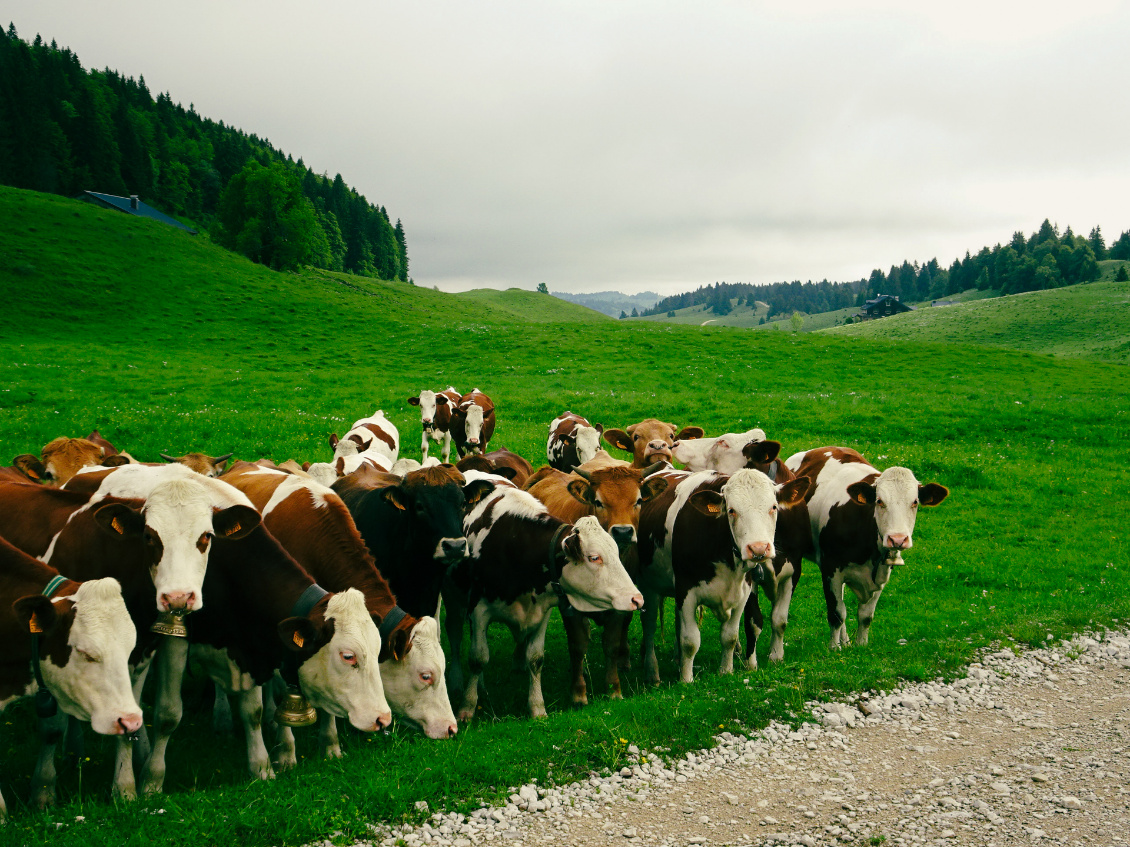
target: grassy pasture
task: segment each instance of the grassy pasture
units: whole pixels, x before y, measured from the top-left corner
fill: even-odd
[[[320,272],[277,274],[154,223],[51,197],[0,189],[0,287],[10,316],[0,333],[0,458],[35,450],[59,434],[84,435],[93,427],[142,458],[194,449],[256,457],[328,459],[326,435],[381,407],[401,429],[402,455],[416,455],[420,417],[404,400],[424,387],[480,387],[497,400],[499,424],[495,439],[539,463],[549,420],[566,408],[619,427],[652,415],[717,432],[760,426],[792,451],[828,444],[854,446],[882,467],[900,463],[952,490],[939,508],[922,512],[908,566],[895,574],[880,604],[869,647],[831,654],[818,576],[811,564],[797,591],[782,665],[719,678],[717,625],[706,619],[695,685],[641,686],[638,661],[625,678],[626,701],[604,698],[599,650],[588,656],[596,697],[583,711],[568,709],[567,650],[559,622],[551,625],[544,682],[549,719],[524,720],[525,677],[510,671],[510,635],[496,631],[480,717],[450,742],[432,742],[403,727],[376,738],[343,733],[344,760],[316,761],[314,731],[299,731],[300,767],[268,784],[246,781],[241,740],[213,736],[204,686],[190,680],[185,722],[170,744],[168,794],[125,807],[108,802],[113,755],[109,741],[87,734],[86,761],[60,763],[60,807],[43,814],[24,809],[35,752],[31,704],[20,704],[0,717],[0,781],[13,817],[0,834],[2,844],[298,844],[339,833],[341,841],[367,835],[367,822],[413,816],[413,802],[426,798],[434,808],[471,809],[532,778],[563,781],[620,764],[627,743],[679,753],[708,744],[713,734],[800,715],[804,700],[956,673],[975,651],[992,642],[1042,643],[1045,637],[1130,618],[1130,576],[1123,533],[1130,439],[1130,369],[1115,365],[972,346],[626,322],[578,319],[569,303],[552,324],[521,319],[534,294],[468,297]],[[666,681],[676,677],[669,619],[660,664]]]

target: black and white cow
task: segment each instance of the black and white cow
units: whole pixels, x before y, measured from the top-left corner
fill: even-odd
[[[851,448],[824,447],[793,455],[785,462],[789,469],[814,481],[807,502],[816,558],[821,571],[833,649],[848,644],[843,588],[847,584],[859,599],[856,645],[866,645],[877,603],[894,567],[904,564],[900,553],[910,548],[918,507],[939,505],[950,492],[939,483],[920,484],[909,469],[895,466],[881,472]]]
[[[571,473],[575,467],[593,459],[601,449],[600,442],[604,429],[602,424],[592,425],[586,418],[567,411],[550,422],[546,451],[548,462],[551,467],[565,473]]]
[[[503,622],[514,634],[518,653],[522,653],[530,676],[528,706],[532,718],[546,715],[541,683],[546,631],[552,609],[562,603],[584,613],[608,610],[633,611],[643,607],[643,598],[622,565],[616,543],[594,517],[583,517],[573,525],[552,517],[541,503],[526,491],[499,486],[469,511],[464,523],[469,549],[467,560],[453,570],[450,584],[444,590],[447,629],[452,657],[460,656],[464,620],[470,619],[469,676],[458,717],[462,721],[471,721],[477,708],[479,682],[490,655],[486,632],[492,622]],[[462,682],[462,671],[455,660],[449,674],[455,688]]]
[[[744,468],[730,477],[710,471],[694,473],[670,471],[655,475],[669,482],[666,491],[642,507],[639,532],[640,584],[646,599],[642,620],[645,670],[649,682],[658,684],[659,672],[655,649],[656,627],[661,597],[675,596],[680,655],[680,676],[683,682],[693,682],[693,661],[702,640],[695,615],[699,605],[711,608],[722,625],[720,673],[731,673],[741,615],[750,593],[752,580],[769,565],[776,554],[774,539],[779,510],[802,502],[809,481],[800,479],[778,487],[762,473]]]

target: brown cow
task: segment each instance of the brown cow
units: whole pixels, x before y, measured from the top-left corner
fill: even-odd
[[[422,459],[427,460],[430,440],[442,443],[442,463],[449,463],[452,437],[450,430],[452,415],[461,398],[460,394],[452,385],[440,393],[427,390],[421,391],[419,395],[407,399],[408,404],[419,407],[421,413],[422,435],[421,443]]]
[[[503,448],[483,454],[473,454],[465,457],[458,462],[456,466],[460,471],[476,470],[505,477],[511,480],[517,487],[525,487],[528,480],[533,473],[533,466],[525,459],[512,451]]]
[[[54,439],[44,446],[40,458],[28,453],[15,457],[13,463],[29,480],[54,485],[63,485],[84,467],[99,465],[106,456],[102,447],[88,439],[60,437]]]
[[[546,451],[549,466],[569,474],[575,467],[595,457],[600,448],[600,439],[604,429],[602,424],[598,423],[594,426],[586,418],[567,411],[550,422]]]
[[[192,470],[206,477],[216,477],[222,474],[228,461],[234,453],[230,453],[217,457],[212,457],[200,452],[191,452],[179,457],[175,457],[162,453],[158,454],[167,462],[183,464]]]
[[[594,458],[580,466],[570,475],[549,467],[541,468],[530,481],[526,489],[544,504],[553,517],[572,524],[587,514],[596,517],[602,527],[616,542],[629,577],[635,581],[637,559],[635,545],[642,505],[662,493],[667,488],[667,480],[647,477],[663,468],[662,462],[642,471],[600,450]],[[582,664],[589,645],[591,619],[602,625],[605,656],[605,677],[612,699],[622,698],[618,667],[627,658],[626,631],[632,613],[609,611],[588,615],[576,613],[563,615],[568,638],[573,681],[572,694],[574,704],[582,705],[588,702]]]
[[[451,425],[451,434],[460,458],[469,453],[484,453],[495,428],[496,421],[494,402],[486,395],[476,388],[471,392],[462,396],[453,414]]]
[[[705,433],[701,427],[689,426],[678,431],[674,424],[665,423],[655,419],[648,419],[624,429],[605,430],[603,436],[606,442],[617,448],[633,454],[632,467],[645,468],[659,461],[671,462],[674,443],[679,440],[699,438]]]

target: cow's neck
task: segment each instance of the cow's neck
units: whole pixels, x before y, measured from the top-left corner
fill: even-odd
[[[225,577],[243,598],[254,601],[254,607],[266,619],[277,622],[291,616],[294,605],[306,589],[314,583],[314,578],[292,559],[266,530],[260,527],[241,540],[234,542],[217,542],[217,547],[223,544],[225,556],[216,558],[217,549],[213,551],[213,564],[225,567]]]

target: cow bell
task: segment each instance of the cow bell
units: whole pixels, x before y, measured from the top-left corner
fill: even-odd
[[[187,638],[188,634],[184,621],[185,613],[179,613],[171,611],[160,612],[151,627],[151,632],[174,637]]]
[[[893,568],[899,566],[904,566],[905,562],[902,557],[901,552],[897,551],[894,551],[888,555],[886,562],[888,566]]]
[[[313,725],[317,719],[316,711],[307,701],[300,691],[297,686],[288,686],[287,692],[275,712],[275,720],[279,724],[291,727],[301,727]]]

